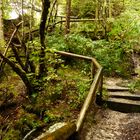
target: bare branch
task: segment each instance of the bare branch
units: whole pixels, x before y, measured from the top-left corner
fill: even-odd
[[[13,38],[17,32],[19,28],[22,23],[23,22],[21,22],[17,24],[16,27],[16,28],[12,34],[9,41],[6,46],[6,48],[3,54],[3,56],[6,56],[7,53],[10,45],[12,41]],[[0,63],[0,68],[2,66],[3,60],[3,58]]]
[[[17,61],[21,67],[23,70],[25,66],[24,65],[20,58],[16,48],[14,45],[11,47]]]
[[[33,90],[29,80],[26,75],[26,72],[19,67],[18,65],[11,61],[3,55],[0,53],[0,57],[2,58],[4,62],[8,64],[13,70],[14,71],[18,74],[24,83],[26,85],[28,94],[30,94],[31,95]]]

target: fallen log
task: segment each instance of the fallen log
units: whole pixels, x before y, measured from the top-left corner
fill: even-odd
[[[42,135],[35,139],[33,140],[66,140],[72,135],[76,132],[76,124],[74,123],[66,123],[65,125],[60,128],[59,128],[54,131],[50,133],[48,131],[42,134]]]

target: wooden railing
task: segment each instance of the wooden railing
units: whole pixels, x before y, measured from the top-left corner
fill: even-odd
[[[72,122],[71,124],[67,123],[66,125],[59,129],[49,134],[48,133],[38,137],[39,138],[33,140],[37,140],[63,140],[61,139],[65,140],[72,136],[78,132],[80,132],[80,130],[82,127],[84,123],[85,118],[87,114],[87,112],[91,104],[95,102],[96,97],[96,93],[98,92],[100,93],[100,97],[102,97],[102,93],[103,77],[103,69],[99,63],[94,58],[86,56],[80,55],[75,54],[61,51],[60,51],[55,52],[59,55],[67,57],[77,58],[78,59],[82,59],[91,62],[91,76],[92,80],[93,80],[88,94],[83,105],[76,123]]]
[[[57,51],[56,53],[62,56],[70,57],[79,59],[83,59],[89,61],[91,61],[91,77],[93,80],[93,81],[90,88],[89,92],[87,96],[80,112],[79,117],[76,124],[77,128],[76,131],[80,131],[81,127],[82,128],[84,121],[85,118],[87,114],[86,114],[90,106],[93,102],[95,102],[96,97],[96,93],[98,92],[100,93],[100,97],[102,97],[102,93],[103,77],[103,69],[101,65],[99,64],[95,58],[85,56],[81,55],[79,55],[71,53],[61,51]]]

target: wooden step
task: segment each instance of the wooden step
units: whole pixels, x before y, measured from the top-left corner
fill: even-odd
[[[114,98],[120,98],[132,100],[140,101],[140,95],[131,93],[129,92],[108,92],[108,96]]]
[[[140,101],[128,100],[129,99],[115,98],[110,98],[106,101],[104,102],[106,103],[108,108],[118,111],[127,113],[132,112],[140,112]]]
[[[108,89],[106,90],[114,92],[119,91],[129,91],[129,88],[125,87],[114,86],[110,87],[111,86],[105,86],[105,89]]]

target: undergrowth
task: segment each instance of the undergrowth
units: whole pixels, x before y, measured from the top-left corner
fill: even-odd
[[[76,69],[71,65],[68,66],[66,62],[59,57],[56,56],[52,53],[48,55],[50,61],[47,65],[47,76],[42,79],[44,81],[42,87],[44,89],[37,93],[33,93],[31,100],[16,86],[18,82],[19,84],[20,78],[12,77],[11,75],[10,79],[16,80],[13,86],[8,88],[6,85],[0,86],[0,99],[5,102],[0,102],[0,105],[7,103],[10,98],[10,102],[16,101],[15,102],[14,106],[10,106],[9,109],[4,108],[0,115],[0,123],[1,121],[0,130],[0,135],[2,139],[9,140],[9,139],[14,140],[18,140],[22,139],[31,131],[35,129],[39,133],[45,127],[46,129],[51,125],[57,122],[74,121],[77,119],[80,110],[84,100],[89,90],[91,82],[90,78],[85,75],[89,75],[87,70],[84,65],[78,69]],[[27,138],[29,139],[33,139],[34,134],[30,134],[32,135]],[[16,88],[16,94],[14,93],[12,88]],[[38,85],[37,81],[32,81],[37,85]],[[5,91],[9,94],[4,94]],[[18,96],[15,95],[19,92]],[[12,84],[12,80],[10,81]]]
[[[94,41],[81,35],[79,34],[72,34],[68,35],[65,37],[62,36],[57,34],[58,35],[52,35],[47,37],[48,39],[48,46],[51,48],[55,49],[69,52],[83,55],[88,56],[95,57],[104,68],[104,74],[107,76],[114,76],[129,77],[133,71],[133,63],[131,57],[131,51],[132,51],[131,47],[128,47],[127,44],[119,41],[112,41],[114,42],[104,40]]]

